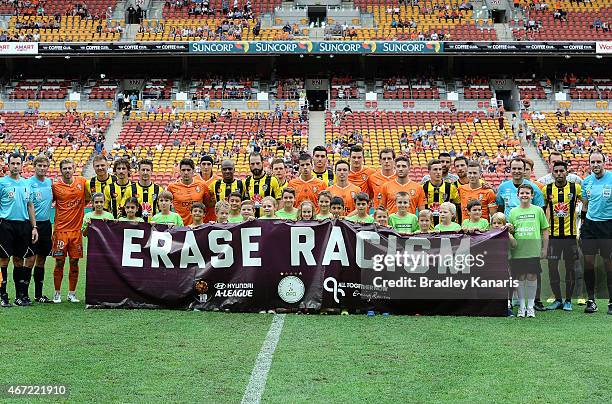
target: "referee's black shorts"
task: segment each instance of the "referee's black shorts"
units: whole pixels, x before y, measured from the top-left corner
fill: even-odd
[[[29,221],[19,221],[0,219],[0,258],[7,258],[14,257],[27,258],[33,256],[34,254],[32,247],[32,228]]]
[[[595,255],[599,252],[603,258],[607,259],[612,258],[612,220],[604,221],[595,221],[585,218],[581,228],[581,244],[583,255]]]
[[[37,221],[38,235],[38,239],[37,243],[33,244],[32,248],[35,255],[47,256],[50,254],[52,247],[52,226],[50,221]]]

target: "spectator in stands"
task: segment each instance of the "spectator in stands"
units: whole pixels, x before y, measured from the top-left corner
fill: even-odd
[[[598,30],[602,28],[602,22],[600,18],[598,17],[596,17],[592,25],[592,27],[596,29],[596,31],[600,31]]]

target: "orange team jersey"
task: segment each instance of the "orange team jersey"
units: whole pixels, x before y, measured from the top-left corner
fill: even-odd
[[[361,191],[367,194],[371,198],[373,198],[372,189],[370,188],[369,177],[375,173],[374,169],[364,166],[361,170],[356,172],[349,169],[348,181],[353,184],[359,187]]]
[[[318,209],[318,194],[323,190],[327,188],[327,184],[323,181],[313,176],[309,181],[305,181],[299,177],[292,179],[289,183],[289,187],[293,188],[296,192],[296,206],[299,206],[303,201],[308,200],[312,201],[316,208]]]
[[[368,178],[370,188],[373,194],[373,207],[376,208],[381,205],[382,199],[382,186],[386,183],[390,181],[395,180],[397,177],[395,173],[390,176],[383,175],[381,171],[377,171]]]
[[[416,211],[420,206],[424,206],[426,200],[424,191],[420,183],[410,180],[404,185],[398,183],[396,179],[384,184],[381,189],[382,198],[381,201],[381,205],[387,208],[389,214],[395,213],[397,212],[396,199],[396,194],[400,192],[407,192],[410,196],[410,205],[409,212],[416,215]]]
[[[347,215],[356,209],[354,198],[357,193],[361,192],[360,188],[353,184],[349,183],[345,188],[341,187],[335,184],[326,189],[334,196],[340,197],[343,199],[345,207],[345,211]]]
[[[55,227],[55,232],[80,232],[83,224],[86,194],[87,180],[83,177],[74,175],[72,184],[66,184],[61,177],[55,181],[52,185],[53,198],[56,204]]]
[[[467,210],[467,204],[472,198],[480,201],[482,205],[482,217],[488,221],[490,221],[490,208],[497,208],[496,200],[496,196],[492,189],[485,189],[481,187],[474,189],[471,188],[469,184],[459,186],[459,193],[461,201],[462,219],[464,220],[469,218],[469,213]]]
[[[211,222],[215,222],[217,220],[214,207],[210,208],[207,207],[203,221],[205,223]],[[201,174],[197,179],[205,184],[206,188],[209,189],[211,184],[215,181],[221,177],[219,177],[213,174],[210,179],[206,180],[201,177]]]
[[[173,204],[175,210],[181,217],[186,227],[192,223],[191,208],[192,202],[203,202],[209,199],[210,195],[208,189],[203,182],[197,178],[194,178],[193,182],[188,185],[183,184],[180,180],[173,183],[168,186],[168,191],[173,194]],[[209,208],[206,209],[208,212]]]

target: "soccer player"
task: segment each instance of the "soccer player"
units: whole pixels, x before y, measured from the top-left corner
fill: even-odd
[[[407,192],[398,192],[396,195],[396,200],[397,212],[390,215],[388,220],[389,226],[401,233],[411,233],[418,230],[418,221],[417,216],[409,211],[411,204],[410,197]]]
[[[281,190],[288,186],[287,176],[285,164],[284,160],[279,158],[275,158],[271,163],[271,167],[272,173],[277,180],[279,187]]]
[[[41,303],[52,303],[51,299],[43,295],[44,275],[44,270],[46,259],[50,255],[52,244],[52,226],[50,221],[51,209],[53,200],[52,185],[51,179],[47,178],[47,174],[50,162],[46,156],[41,154],[36,157],[33,162],[35,174],[28,179],[30,190],[30,195],[36,214],[36,220],[38,235],[38,241],[32,247],[35,256],[35,260],[33,272],[34,286],[34,301]],[[29,299],[29,292],[24,295]],[[28,278],[26,283],[30,283],[30,278]]]
[[[410,203],[409,212],[416,215],[417,209],[421,210],[425,208],[425,194],[421,185],[413,181],[408,177],[410,165],[409,159],[403,156],[399,156],[395,160],[396,179],[388,182],[383,185],[380,191],[381,195],[381,206],[385,206],[390,215],[397,212],[396,199],[396,195],[400,192],[406,192],[410,197]]]
[[[468,164],[469,162],[466,156],[459,156],[454,159],[453,165],[458,179],[453,183],[458,189],[462,185],[468,184],[469,178],[467,172]]]
[[[311,200],[317,208],[318,193],[327,188],[327,183],[317,178],[312,175],[312,157],[307,153],[301,153],[298,159],[299,167],[299,177],[292,179],[289,183],[289,187],[293,188],[295,191],[296,204],[298,205],[305,200]]]
[[[482,173],[480,164],[476,161],[470,161],[467,166],[467,177],[469,181],[468,184],[460,185],[458,189],[461,202],[462,218],[469,218],[469,213],[468,204],[470,200],[474,199],[481,202],[481,208],[482,218],[488,221],[492,215],[497,212],[496,196],[492,189],[488,188],[483,188],[481,178]]]
[[[433,159],[428,162],[429,179],[422,184],[425,195],[425,208],[432,212],[434,226],[440,223],[440,207],[442,203],[447,202],[454,203],[459,208],[455,210],[460,212],[460,206],[461,202],[457,188],[451,182],[444,180],[444,168],[445,166],[441,160]],[[456,219],[461,220],[461,216]]]
[[[173,203],[174,195],[171,191],[162,191],[159,196],[158,201],[160,212],[153,216],[151,222],[154,223],[163,224],[173,226],[184,226],[184,222],[182,217],[179,213],[171,211]],[[198,201],[193,201],[189,203],[189,209],[191,210],[192,202],[200,202]],[[189,224],[191,224],[192,219],[190,213],[189,217],[191,220]]]
[[[555,179],[552,173],[553,168],[555,161],[562,161],[563,159],[562,153],[559,152],[555,150],[551,151],[548,158],[549,168],[551,172],[540,178],[537,181],[542,184],[545,185],[551,184],[555,182]],[[582,184],[582,179],[577,175],[573,173],[568,173],[567,178],[566,178],[568,182],[573,183]]]
[[[434,230],[441,232],[454,232],[459,231],[462,229],[460,225],[452,220],[455,219],[457,210],[456,205],[450,202],[444,202],[440,205],[439,212],[440,223],[435,226]]]
[[[588,297],[584,313],[594,313],[598,309],[595,300],[595,258],[598,253],[602,256],[606,270],[608,294],[609,294],[608,314],[612,314],[612,188],[612,173],[605,169],[606,156],[601,152],[597,151],[590,153],[589,162],[592,174],[585,178],[582,185],[582,195],[583,205],[581,215],[583,219],[581,230],[582,247],[585,260],[584,271],[584,279]]]
[[[220,178],[213,173],[213,158],[209,155],[205,155],[201,157],[200,164],[200,175],[198,179],[205,184],[206,189],[210,189],[211,184]],[[214,202],[210,198],[210,206],[207,207],[205,214],[204,221],[205,223],[212,222],[216,221],[215,213],[216,209],[213,205]]]
[[[192,223],[191,212],[191,206],[193,202],[202,202],[206,205],[210,205],[210,195],[208,190],[202,182],[198,181],[194,178],[195,172],[194,173],[195,165],[192,159],[186,158],[180,161],[179,166],[181,173],[181,179],[169,185],[167,189],[173,196],[173,202],[175,211],[181,216],[184,225],[188,225]]]
[[[334,171],[328,166],[328,162],[327,151],[325,147],[320,145],[313,148],[313,173],[315,177],[323,181],[329,186],[334,185]]]
[[[355,209],[354,197],[355,197],[357,193],[361,192],[360,188],[348,181],[350,166],[348,162],[344,160],[338,160],[335,165],[335,171],[336,183],[325,190],[329,191],[333,196],[341,197],[344,201],[345,211],[346,216]]]
[[[360,192],[355,196],[356,214],[345,218],[346,220],[357,223],[374,223],[374,218],[368,214],[369,208],[369,196],[364,192]]]
[[[284,207],[276,212],[276,216],[281,219],[292,220],[297,220],[298,210],[294,207],[295,203],[295,191],[292,187],[288,187],[283,189],[282,196],[282,206]]]
[[[546,203],[544,209],[548,216],[550,227],[550,233],[548,263],[550,284],[555,297],[555,302],[548,306],[548,310],[562,309],[566,311],[572,311],[571,299],[574,291],[575,279],[574,266],[577,254],[577,228],[576,223],[578,202],[582,200],[582,192],[580,184],[567,182],[568,166],[566,162],[558,160],[553,165],[553,175],[556,181],[543,187],[543,196]],[[566,271],[565,278],[566,298],[564,303],[562,298],[560,286],[559,264],[562,254],[565,258],[565,265]]]
[[[532,204],[541,207],[545,206],[542,193],[536,184],[524,178],[524,175],[526,163],[522,158],[515,158],[510,162],[510,166],[512,179],[504,181],[499,185],[496,200],[498,210],[503,211],[507,218],[509,217],[510,209],[520,206],[520,201],[518,197],[518,187],[522,184],[526,184],[531,185],[534,191],[533,195]]]
[[[471,199],[467,204],[466,208],[467,214],[463,217],[466,217],[462,224],[462,229],[469,232],[477,230],[480,231],[485,231],[489,230],[489,220],[482,218],[482,204],[479,200],[475,199]]]
[[[213,196],[215,203],[221,200],[228,200],[229,196],[232,192],[238,192],[244,196],[245,191],[243,181],[234,178],[235,174],[235,163],[231,160],[224,160],[221,164],[222,178],[214,181],[209,185],[209,193]]]
[[[1,269],[0,304],[3,308],[11,306],[6,288],[8,273],[8,264],[12,256],[14,268],[13,274],[16,296],[14,302],[16,306],[30,306],[31,302],[28,295],[29,281],[31,277],[31,268],[34,263],[32,245],[38,241],[38,233],[35,209],[31,199],[29,181],[21,177],[23,163],[22,156],[18,153],[13,153],[8,155],[9,175],[0,178],[0,265]]]
[[[379,159],[381,167],[381,170],[373,173],[368,179],[370,188],[373,194],[373,207],[376,208],[382,204],[382,188],[385,183],[395,180],[397,177],[395,167],[395,157],[396,159],[395,151],[391,148],[382,148],[379,153]]]
[[[350,172],[348,178],[349,182],[359,187],[362,192],[366,193],[369,197],[373,197],[373,192],[370,186],[369,177],[375,173],[374,169],[364,166],[364,154],[363,147],[356,145],[351,147],[349,156],[350,162]]]
[[[455,174],[449,172],[451,164],[451,157],[449,153],[445,152],[441,152],[438,156],[438,160],[442,166],[442,171],[441,175],[443,180],[452,184],[458,181],[459,177]],[[423,177],[421,184],[424,184],[431,179],[431,173]]]
[[[83,257],[82,236],[81,231],[84,218],[84,208],[91,198],[87,181],[84,177],[74,175],[74,162],[70,159],[64,159],[60,163],[61,178],[52,184],[52,188],[56,209],[52,256],[57,260],[54,271],[54,283],[55,291],[53,299],[53,303],[61,303],[61,288],[66,257],[69,257],[69,284],[67,300],[74,303],[79,302],[76,295],[79,272],[78,260]]]
[[[229,201],[230,210],[228,216],[228,223],[241,223],[244,219],[240,214],[242,199],[242,195],[238,192],[232,192],[229,197],[228,203]]]
[[[109,212],[104,210],[104,206],[106,205],[105,196],[101,193],[94,193],[91,198],[92,202],[93,210],[85,214],[81,230],[84,237],[87,237],[89,225],[91,224],[92,220],[113,220],[114,216]]]
[[[255,205],[255,213],[256,217],[261,217],[261,202],[264,197],[270,196],[277,200],[281,199],[281,193],[278,181],[274,176],[265,173],[263,167],[263,158],[261,154],[253,152],[249,156],[249,163],[251,175],[246,178],[244,182],[244,199],[249,199],[253,201]]]
[[[153,162],[147,159],[143,159],[138,164],[138,168],[139,178],[137,182],[132,182],[125,195],[125,200],[135,196],[141,205],[143,220],[148,223],[149,218],[157,214],[159,210],[158,205],[158,200],[159,194],[163,191],[162,187],[152,182],[151,178],[153,171]]]
[[[519,301],[519,306],[517,317],[535,317],[535,302],[537,286],[537,274],[541,272],[540,258],[546,258],[548,251],[548,230],[549,226],[542,208],[531,203],[534,190],[533,185],[525,183],[518,186],[518,197],[520,201],[520,206],[511,209],[508,222],[515,228],[513,233],[517,243],[516,247],[511,250],[511,258],[510,262],[511,274],[514,279],[518,279],[518,286],[517,293]],[[525,286],[527,290],[527,306],[525,306]]]
[[[122,215],[120,210],[127,195],[131,190],[132,183],[130,180],[130,173],[131,169],[129,160],[123,158],[114,161],[113,167],[113,171],[116,177],[116,180],[107,185],[104,189],[103,193],[105,201],[105,205],[104,209],[112,214],[115,219]]]
[[[87,191],[90,195],[96,192],[104,193],[105,188],[112,183],[116,181],[116,176],[108,174],[108,163],[107,158],[99,154],[93,158],[93,166],[96,176],[90,179],[87,185]]]

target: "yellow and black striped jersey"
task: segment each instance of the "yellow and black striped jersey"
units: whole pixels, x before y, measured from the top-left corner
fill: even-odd
[[[125,195],[122,203],[122,207],[129,197],[136,197],[141,205],[143,213],[143,217],[146,221],[147,217],[151,217],[158,213],[158,202],[157,200],[159,195],[163,190],[162,186],[152,183],[146,187],[141,185],[138,181],[131,184]]]
[[[116,182],[117,180],[116,176],[110,174],[105,181],[101,181],[95,176],[87,182],[87,187],[89,191],[92,195],[95,193],[104,193],[104,189],[112,183]]]
[[[281,191],[277,179],[271,175],[266,175],[260,179],[256,179],[251,176],[246,177],[244,184],[245,186],[243,199],[247,200],[248,199],[253,201],[255,205],[255,216],[259,217],[261,212],[260,207],[261,200],[266,196],[270,196],[277,200],[281,199]]]
[[[227,200],[232,192],[238,192],[242,195],[244,195],[245,189],[243,181],[238,179],[235,179],[229,184],[223,181],[223,179],[218,179],[210,184],[209,187],[210,192],[214,197],[215,203],[221,200]]]
[[[313,173],[315,177],[324,181],[327,185],[327,186],[331,186],[334,185],[334,174],[332,169],[330,168],[321,173],[319,173],[313,170]]]
[[[112,214],[117,219],[120,215],[120,208],[123,206],[126,194],[131,188],[132,182],[128,182],[128,183],[124,185],[120,185],[115,182],[113,182],[104,188],[104,194],[105,202],[104,209]]]
[[[576,237],[577,233],[576,218],[577,213],[576,206],[578,201],[581,200],[581,184],[567,182],[565,186],[560,188],[554,183],[543,186],[543,195],[545,203],[544,208],[547,214],[550,225],[550,237]]]
[[[444,181],[438,186],[433,185],[429,180],[423,184],[423,188],[425,195],[426,204],[425,208],[430,210],[433,215],[433,222],[434,226],[440,222],[439,213],[440,205],[444,202],[450,202],[456,205],[460,205],[461,202],[458,190],[456,186],[450,182]],[[456,221],[460,223],[460,209],[458,209]]]

